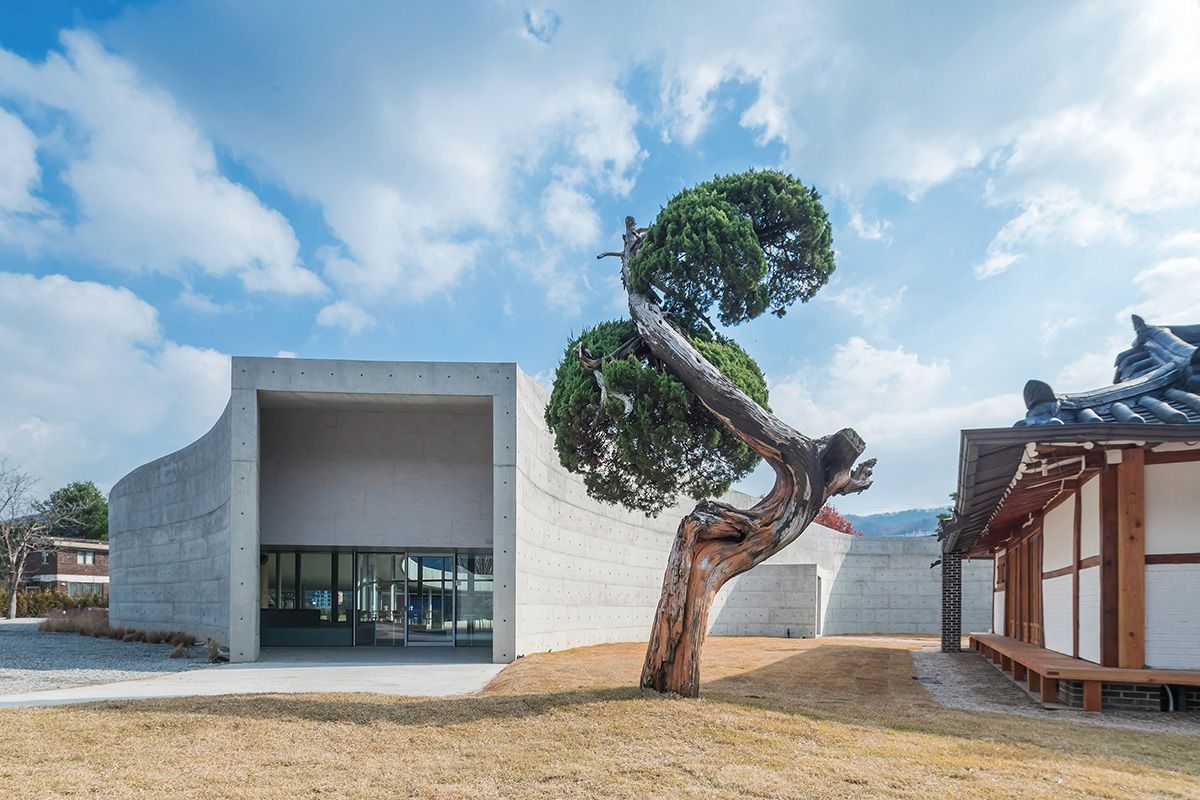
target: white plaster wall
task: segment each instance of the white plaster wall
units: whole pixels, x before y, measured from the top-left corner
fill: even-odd
[[[993,593],[992,622],[992,632],[1004,635],[1006,631],[1005,624],[1005,591],[1001,590]]]
[[[492,418],[490,406],[446,412],[435,407],[396,411],[363,411],[268,408],[261,409],[260,504],[260,536],[262,545],[289,545],[475,548],[492,546],[493,509]]]
[[[1147,465],[1145,469],[1145,545],[1147,554],[1200,552],[1200,461]]]
[[[143,630],[177,630],[227,643],[230,623],[229,582],[231,470],[230,449],[230,409],[229,405],[211,430],[188,447],[135,469],[116,484],[109,495],[109,615],[112,625]]]
[[[1075,499],[1073,496],[1045,515],[1043,526],[1043,571],[1050,571],[1071,565],[1074,552],[1074,527]]]
[[[581,479],[562,469],[543,415],[548,393],[518,370],[517,395],[517,650],[519,654],[612,641],[645,641],[660,593],[664,570],[678,520],[695,505],[691,500],[652,518],[596,502],[587,495]],[[709,620],[719,633],[760,633],[772,625],[783,636],[785,611],[777,613],[773,623],[768,609],[748,617],[753,601],[790,604],[788,584],[807,593],[803,569],[772,571],[774,567],[814,565],[821,584],[821,632],[827,634],[905,632],[930,634],[940,632],[940,571],[929,567],[941,554],[935,537],[875,538],[850,537],[813,524],[798,540],[760,566],[731,582],[716,598]],[[991,561],[964,561],[964,630],[986,630],[990,620]],[[725,499],[736,505],[751,504],[753,499],[734,492]],[[764,584],[773,584],[771,591],[760,591]]]
[[[1081,549],[1080,554],[1082,560],[1100,554],[1100,477],[1091,477],[1081,488],[1079,500],[1081,504]]]
[[[1090,567],[1079,571],[1079,658],[1096,663],[1100,663],[1100,630],[1101,624],[1100,587],[1100,567]]]
[[[1200,596],[1200,564],[1162,564],[1146,566],[1145,602],[1146,606],[1145,629],[1145,655],[1147,667],[1154,668],[1200,669],[1200,615],[1197,611],[1197,601]]]
[[[1074,646],[1073,591],[1073,577],[1069,574],[1042,581],[1043,619],[1043,631],[1046,648],[1068,655],[1073,655]]]

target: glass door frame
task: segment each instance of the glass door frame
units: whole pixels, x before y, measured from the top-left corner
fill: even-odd
[[[381,646],[374,643],[359,642],[359,629],[358,616],[360,609],[359,591],[363,580],[360,557],[364,555],[390,555],[400,557],[404,562],[403,581],[392,579],[398,586],[403,583],[403,647],[457,647],[457,621],[455,616],[458,605],[457,557],[459,553],[468,551],[413,548],[401,549],[364,547],[351,549],[354,574],[352,604],[351,608],[353,623],[352,646]],[[409,577],[408,559],[414,557],[444,557],[450,565],[449,577],[442,580],[443,587],[448,580],[451,588],[450,634],[446,641],[413,641],[410,635],[408,615]]]
[[[456,616],[458,601],[457,595],[458,591],[456,576],[457,551],[411,549],[403,551],[406,560],[405,577],[405,610],[404,617],[405,647],[457,647],[457,633]],[[443,591],[448,581],[450,585],[451,605],[449,611],[449,637],[445,640],[414,641],[410,635],[408,607],[409,591],[409,571],[407,560],[414,558],[420,559],[429,558],[443,558],[450,564],[448,573],[444,569],[441,581]],[[442,611],[443,625],[447,615],[444,607]],[[416,567],[422,569],[421,562],[418,560]]]

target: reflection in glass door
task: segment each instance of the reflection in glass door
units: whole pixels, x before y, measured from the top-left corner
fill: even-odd
[[[406,602],[408,645],[454,645],[454,560],[452,555],[422,555],[408,554],[406,566],[408,588]]]
[[[357,597],[357,621],[356,644],[363,645],[399,646],[405,644],[404,604],[405,594],[405,558],[403,554],[393,553],[361,553],[358,560]]]

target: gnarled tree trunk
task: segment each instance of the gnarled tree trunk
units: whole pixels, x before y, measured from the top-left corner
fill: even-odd
[[[640,682],[643,688],[694,698],[699,691],[699,660],[712,599],[726,581],[758,564],[798,538],[830,496],[861,492],[870,486],[874,459],[854,466],[865,445],[853,430],[845,429],[829,437],[813,440],[788,426],[749,397],[702,356],[682,334],[668,323],[656,300],[633,289],[629,277],[629,262],[645,234],[627,217],[622,257],[622,275],[627,289],[631,315],[639,337],[655,359],[685,384],[719,420],[774,468],[776,479],[772,490],[750,509],[740,510],[716,501],[703,501],[681,521],[671,551]]]

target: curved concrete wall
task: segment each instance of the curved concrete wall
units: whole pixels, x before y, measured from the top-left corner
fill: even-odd
[[[518,370],[517,401],[517,654],[614,641],[645,640],[658,601],[664,570],[678,520],[694,505],[685,502],[652,518],[600,503],[587,496],[582,480],[561,467],[542,413],[547,401],[546,391]],[[717,635],[787,635],[874,633],[940,633],[940,572],[929,567],[941,554],[935,537],[854,538],[813,524],[798,540],[760,566],[730,582],[719,592],[710,616],[710,630]],[[991,562],[964,562],[963,623],[967,630],[988,630],[991,622]],[[724,499],[736,505],[748,506],[754,499],[735,491]]]
[[[146,630],[181,630],[201,637],[210,636],[227,643],[229,629],[231,414],[229,405],[211,430],[190,446],[138,468],[116,484],[109,495],[110,587],[110,620],[113,625]]]

